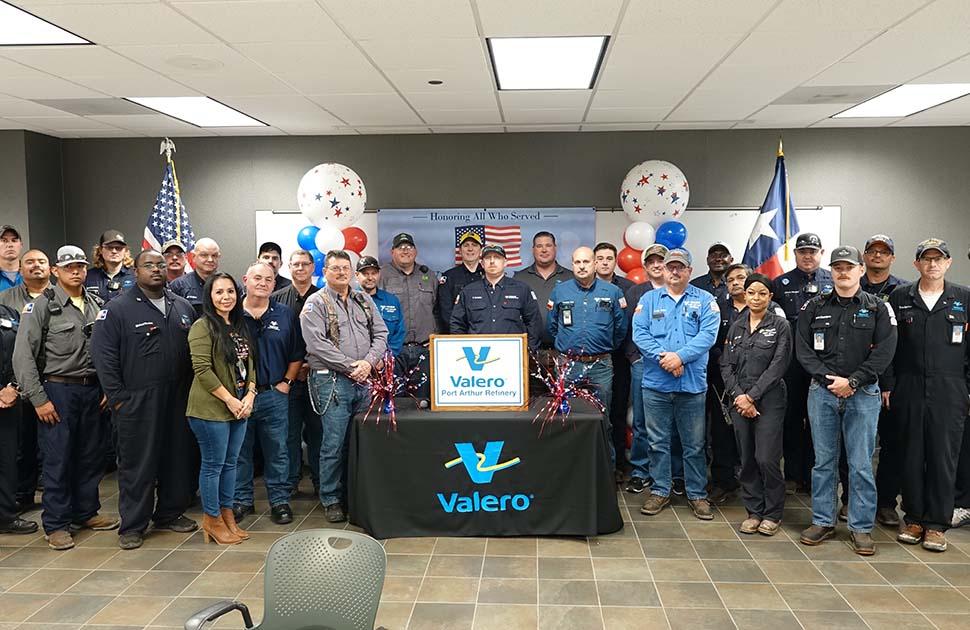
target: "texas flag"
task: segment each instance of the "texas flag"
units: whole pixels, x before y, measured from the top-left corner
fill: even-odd
[[[786,261],[788,257],[787,241],[799,232],[799,228],[794,205],[791,201],[787,175],[782,148],[780,143],[774,176],[756,222],[749,237],[743,258],[743,263],[772,279],[783,273],[782,255]]]

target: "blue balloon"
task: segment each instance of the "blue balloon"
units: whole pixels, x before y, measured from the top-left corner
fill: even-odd
[[[680,221],[667,221],[659,226],[656,230],[655,242],[665,246],[669,249],[682,247],[687,239],[687,229]]]
[[[297,242],[302,249],[309,250],[315,249],[315,240],[316,236],[319,231],[319,228],[313,225],[308,225],[299,230],[297,237]]]
[[[315,276],[314,283],[314,285],[318,288],[323,288],[326,286],[326,282],[324,278],[320,276]]]
[[[313,257],[315,269],[315,275],[322,276],[326,257],[324,253],[314,248],[308,250],[312,257]]]

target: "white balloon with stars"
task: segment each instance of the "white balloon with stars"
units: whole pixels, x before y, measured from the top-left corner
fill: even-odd
[[[632,222],[647,222],[655,228],[667,221],[679,219],[686,210],[689,197],[689,188],[687,180],[683,172],[673,164],[660,160],[648,160],[632,168],[625,177],[620,188],[620,197],[622,208]]]
[[[362,181],[355,171],[344,165],[336,163],[323,163],[312,168],[302,178],[297,191],[299,209],[310,222],[320,228],[331,227],[340,230],[351,226],[357,222],[364,213],[366,205],[366,190]]]

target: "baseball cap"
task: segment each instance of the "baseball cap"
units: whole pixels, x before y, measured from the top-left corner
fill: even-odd
[[[692,267],[692,257],[688,250],[681,248],[674,248],[669,250],[665,257],[664,262],[666,264],[673,262],[680,262],[687,267]]]
[[[950,258],[951,256],[947,243],[941,239],[935,238],[931,238],[921,241],[917,246],[914,259],[919,260],[926,251],[931,249],[935,249],[941,252],[946,258]]]
[[[7,224],[0,226],[0,238],[4,233],[9,231],[15,234],[17,239],[22,239],[22,238],[19,232],[14,226]]]
[[[380,266],[376,258],[369,256],[362,256],[359,260],[356,266],[356,271],[358,272],[362,271],[367,268],[379,268]]]
[[[864,250],[868,250],[874,243],[882,243],[887,246],[891,253],[894,254],[894,244],[893,239],[886,235],[882,234],[877,234],[872,236],[866,241]]]
[[[832,251],[830,259],[830,265],[839,262],[848,262],[857,265],[862,265],[862,259],[859,251],[857,248],[850,246],[839,246]]]
[[[258,255],[268,252],[275,252],[282,257],[282,250],[280,246],[275,242],[271,241],[267,241],[260,245],[258,251]]]
[[[415,245],[413,238],[410,234],[402,232],[394,236],[392,243],[392,248],[395,248],[403,244],[409,244],[413,246]]]
[[[79,247],[72,245],[64,245],[57,250],[57,255],[56,266],[60,267],[69,265],[75,263],[80,263],[89,264],[84,251]]]
[[[482,251],[482,257],[488,254],[497,254],[503,258],[507,258],[505,250],[502,246],[495,244],[489,244],[484,247]]]
[[[186,249],[182,242],[176,239],[172,239],[167,241],[163,244],[161,248],[161,252],[164,253],[171,247],[177,247],[182,250],[183,253],[185,253]]]
[[[661,244],[653,244],[647,248],[643,251],[642,260],[645,261],[649,257],[653,255],[658,255],[665,259],[668,252],[668,248]]]
[[[798,236],[796,240],[795,249],[810,248],[821,250],[822,248],[821,241],[818,235],[814,233],[810,233],[806,232]]]
[[[120,231],[114,230],[107,230],[101,235],[99,244],[103,245],[107,243],[118,242],[124,245],[127,245],[124,235]]]
[[[725,242],[721,241],[716,241],[709,246],[707,253],[710,254],[713,250],[717,248],[721,248],[725,250],[731,256],[731,252],[729,246]]]
[[[477,232],[469,231],[462,234],[459,239],[459,245],[461,245],[467,240],[471,239],[478,243],[480,246],[483,245],[483,239]]]

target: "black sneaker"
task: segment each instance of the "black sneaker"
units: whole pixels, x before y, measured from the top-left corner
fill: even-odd
[[[144,539],[142,534],[137,532],[132,532],[119,535],[119,547],[123,550],[131,550],[140,548],[143,545]]]
[[[685,481],[682,479],[672,479],[672,491],[674,495],[680,496],[684,496],[685,492]]]
[[[648,487],[647,481],[639,477],[633,476],[630,479],[625,486],[624,490],[629,493],[640,494]]]
[[[11,522],[0,526],[0,534],[5,534],[22,535],[34,533],[38,530],[38,526],[36,522],[22,519],[18,517],[13,519]]]
[[[325,517],[328,522],[333,523],[343,522],[347,520],[346,515],[341,504],[340,503],[337,503],[325,506]]]
[[[281,525],[293,523],[293,515],[292,510],[289,504],[283,503],[285,504],[279,504],[271,507],[271,520],[275,523]]]
[[[198,529],[198,522],[181,515],[173,520],[162,523],[154,522],[154,529],[159,530],[167,530],[180,533],[187,533],[192,532]]]
[[[241,523],[246,516],[255,512],[254,507],[251,505],[235,504],[232,509],[234,518],[237,524]]]

